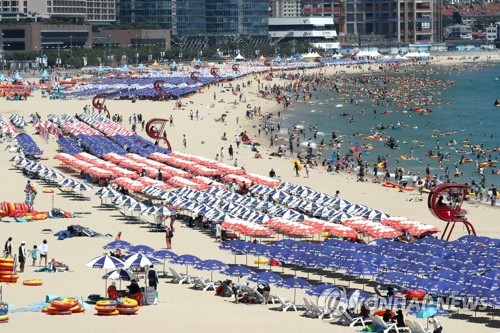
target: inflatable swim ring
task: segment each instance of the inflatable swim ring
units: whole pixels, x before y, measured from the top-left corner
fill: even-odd
[[[12,272],[14,267],[13,263],[0,263],[0,271],[7,271]]]
[[[4,264],[4,263],[8,264],[12,264],[12,266],[14,262],[13,258],[0,258],[0,264]]]
[[[69,309],[78,305],[78,301],[76,299],[72,298],[67,298],[65,299],[52,301],[50,304],[52,305],[50,306],[60,309]]]
[[[96,303],[97,306],[108,306],[110,305],[117,306],[117,301],[111,300],[101,300]]]
[[[9,318],[10,317],[6,314],[7,315],[0,316],[0,322],[8,322]]]
[[[134,299],[130,298],[123,297],[119,298],[118,297],[117,304],[118,302],[118,307],[136,307],[138,306],[138,302]]]
[[[118,308],[119,315],[120,314],[125,315],[129,315],[136,314],[138,312],[139,308],[137,307],[125,307],[121,308]]]
[[[77,306],[70,308],[69,311],[71,311],[73,313],[81,313],[85,311],[86,310],[82,307],[78,305]]]
[[[51,315],[70,315],[72,312],[66,309],[62,309],[51,306],[50,306],[43,309],[41,311]]]
[[[254,260],[254,264],[269,264],[269,259],[265,258],[261,259],[256,259]]]
[[[112,316],[119,315],[119,311],[117,309],[112,312],[100,312],[98,311],[97,315],[102,316]]]
[[[99,313],[109,313],[113,312],[117,310],[117,307],[112,305],[108,305],[110,306],[96,306],[95,308],[98,312]]]
[[[6,275],[0,275],[0,282],[13,283],[17,282],[19,275],[15,274],[8,274]]]
[[[32,279],[30,280],[25,280],[23,281],[23,285],[28,286],[41,286],[43,284],[42,280],[38,279]]]

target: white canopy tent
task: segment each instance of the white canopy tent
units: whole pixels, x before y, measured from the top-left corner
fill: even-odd
[[[245,60],[245,56],[244,58],[240,53],[233,59],[238,61],[239,60]]]

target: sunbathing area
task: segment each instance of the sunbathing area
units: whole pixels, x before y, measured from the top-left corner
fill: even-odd
[[[166,325],[170,331],[220,330],[220,320],[235,328],[242,323],[256,323],[238,329],[245,331],[271,329],[279,332],[312,329],[319,332],[398,332],[421,333],[459,331],[496,332],[500,327],[500,242],[496,225],[497,207],[474,204],[453,193],[439,199],[444,214],[452,213],[476,226],[477,235],[470,234],[466,223],[455,228],[449,241],[444,237],[448,227],[429,212],[433,201],[427,207],[427,194],[391,191],[376,184],[360,184],[348,176],[326,174],[321,169],[298,177],[297,159],[272,156],[260,146],[261,158],[255,159],[256,135],[246,129],[258,128],[233,110],[211,107],[213,95],[198,92],[215,86],[219,80],[264,80],[267,70],[258,66],[237,68],[225,67],[212,74],[212,68],[199,68],[194,76],[183,73],[153,77],[175,99],[162,104],[139,100],[136,104],[124,106],[122,100],[134,95],[154,96],[159,91],[148,83],[151,78],[135,77],[125,69],[108,73],[103,81],[75,85],[56,101],[37,96],[39,110],[31,97],[21,109],[0,114],[1,145],[0,162],[5,171],[5,183],[0,205],[1,230],[5,243],[0,262],[0,327],[17,331],[32,331],[45,324],[55,333],[75,327],[129,332]],[[151,138],[136,117],[152,119],[162,112],[165,119],[165,142]],[[106,89],[111,117],[81,108],[82,102]],[[260,108],[256,95],[247,93],[248,102]],[[176,98],[194,93],[193,104]],[[167,122],[172,108],[176,123]],[[318,70],[314,64],[304,66],[303,70]]]

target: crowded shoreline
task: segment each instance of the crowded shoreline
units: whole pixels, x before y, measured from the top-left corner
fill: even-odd
[[[221,93],[220,87],[206,88],[205,93],[182,99],[182,108],[176,107],[175,102],[151,103],[144,101],[125,105],[123,101],[108,100],[106,104],[111,113],[123,116],[126,125],[128,118],[140,113],[146,119],[157,117],[168,119],[171,114],[174,119],[173,126],[167,126],[168,136],[174,150],[206,157],[212,159],[216,156],[225,163],[267,176],[272,168],[281,180],[311,187],[331,195],[338,191],[341,198],[382,210],[394,216],[400,215],[443,228],[444,224],[432,217],[419,195],[412,192],[399,192],[370,182],[366,183],[356,182],[355,173],[341,173],[332,177],[323,167],[311,168],[309,177],[305,177],[305,170],[296,178],[291,160],[270,156],[274,150],[269,149],[269,139],[260,140],[257,132],[259,123],[245,117],[245,105],[250,104],[252,109],[257,108],[264,119],[266,113],[273,113],[273,121],[278,113],[294,112],[281,110],[274,100],[262,99],[256,93],[256,82],[243,88],[247,78],[232,81],[232,87],[240,82],[244,96],[239,104],[231,103],[235,97],[225,83],[224,88],[229,91]],[[85,267],[84,263],[103,252],[100,248],[114,238],[75,238],[59,241],[50,235],[41,235],[42,228],[56,231],[74,223],[83,224],[104,234],[114,235],[120,230],[123,238],[135,244],[145,243],[157,249],[165,247],[164,235],[152,234],[137,225],[122,222],[114,210],[101,209],[98,197],[89,194],[89,201],[78,201],[55,194],[56,206],[69,211],[90,211],[90,215],[81,215],[77,220],[47,220],[28,224],[2,223],[2,235],[13,235],[15,246],[24,240],[29,246],[40,243],[44,237],[50,242],[49,259],[53,257],[65,262],[74,271],[41,275],[28,266],[22,278],[43,278],[44,284],[41,289],[27,289],[17,285],[5,285],[3,292],[4,300],[21,308],[42,300],[48,294],[84,296],[101,291],[101,272]],[[126,331],[155,326],[156,320],[167,313],[174,318],[191,313],[195,301],[202,310],[198,312],[194,320],[168,320],[169,328],[193,332],[202,324],[208,330],[221,328],[213,319],[227,312],[227,324],[235,327],[245,320],[260,318],[249,330],[273,327],[280,332],[301,327],[323,331],[354,332],[353,328],[329,325],[324,322],[307,320],[292,312],[288,313],[269,311],[267,307],[255,307],[233,304],[228,300],[215,298],[211,292],[203,293],[165,282],[169,280],[160,279],[158,305],[143,308],[136,318],[100,318],[93,316],[92,308],[82,317],[55,318],[36,313],[13,313],[8,324],[18,331],[30,331],[41,325],[50,325],[50,331],[62,331],[66,323],[88,329],[97,325],[102,331],[119,327]],[[177,221],[172,250],[179,254],[188,253],[199,255],[205,259],[216,258],[228,263],[234,262],[234,255],[220,250],[206,234],[197,232]],[[79,112],[88,101],[69,100],[53,101],[43,98],[35,91],[35,96],[27,101],[2,103],[2,115],[17,113],[27,115],[35,110],[44,118],[62,105],[67,113]],[[478,234],[498,238],[500,231],[495,223],[499,216],[498,209],[470,201],[464,204],[469,212],[469,219],[475,222]],[[440,319],[446,329],[464,329],[493,331],[489,317],[484,315],[475,324],[472,312],[467,315],[467,320],[450,318]],[[22,174],[8,169],[9,178],[5,180],[5,188],[13,188],[10,192],[4,191],[2,200],[17,202],[23,198],[22,189],[25,179]],[[43,142],[39,137],[33,136],[44,150],[45,164],[55,168],[60,167],[59,162],[53,159],[58,145],[53,141]],[[236,146],[235,136],[247,130],[250,139],[259,141],[261,145],[258,149],[262,158],[256,159],[251,145]],[[37,199],[36,208],[47,209],[51,206],[52,194],[40,194]],[[1,164],[7,169],[12,154],[1,149]],[[292,300],[293,291],[273,288],[273,292]],[[333,282],[338,275],[324,277],[323,281]],[[234,156],[230,160],[228,148],[232,143]],[[340,68],[326,68],[326,71],[339,72]],[[215,273],[215,279],[226,279],[221,274]],[[455,237],[463,235],[464,230],[458,230]],[[285,273],[293,275],[293,270],[286,268]],[[33,135],[34,129],[28,127],[27,132]],[[361,288],[360,284],[353,282],[351,286]],[[323,71],[323,67],[307,71]],[[138,130],[141,136],[146,137],[145,132]],[[319,283],[318,276],[313,276],[314,281]],[[195,273],[206,277],[206,272]],[[62,324],[54,326],[52,320]],[[367,64],[361,71],[368,71]],[[346,285],[347,280],[337,281]],[[353,69],[341,69],[353,73]],[[225,118],[224,122],[215,120]]]

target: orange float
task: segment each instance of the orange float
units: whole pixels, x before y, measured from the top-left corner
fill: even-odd
[[[4,275],[0,275],[0,282],[13,283],[17,282],[19,275],[17,274],[6,274]]]
[[[52,305],[50,306],[63,310],[68,310],[78,305],[78,301],[76,299],[72,298],[67,298],[65,299],[52,301],[50,304]]]
[[[23,285],[28,286],[41,286],[43,284],[42,280],[38,279],[32,279],[30,280],[25,280],[23,281]]]

